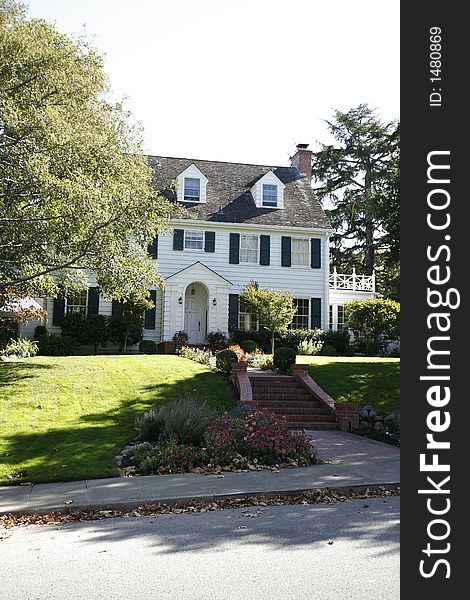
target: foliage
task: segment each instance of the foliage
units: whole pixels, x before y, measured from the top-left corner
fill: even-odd
[[[319,354],[323,346],[323,342],[318,341],[314,342],[313,340],[305,339],[300,342],[297,350],[297,354],[302,355],[310,355],[310,356],[314,355]]]
[[[15,339],[18,335],[18,323],[16,319],[7,317],[0,317],[0,346],[4,345],[11,339]]]
[[[237,417],[227,415],[213,418],[208,424],[202,442],[198,444],[188,444],[180,443],[173,437],[155,445],[141,444],[134,447],[132,457],[141,472],[145,474],[187,472],[197,467],[210,468],[231,467],[236,470],[245,469],[250,465],[268,466],[294,463],[301,467],[316,462],[308,438],[302,433],[291,432],[288,427],[287,419],[265,410],[259,410],[248,415]]]
[[[398,162],[399,128],[396,122],[384,124],[365,103],[344,113],[336,110],[334,114],[334,121],[326,123],[337,144],[325,145],[313,155],[313,171],[318,184],[316,191],[319,197],[333,203],[333,208],[327,211],[335,231],[330,248],[332,265],[343,271],[348,271],[355,267],[370,276],[377,265],[378,253],[383,258],[395,254],[392,262],[396,262],[399,239],[399,166]],[[381,260],[384,267],[388,262]]]
[[[43,336],[38,340],[39,354],[46,356],[71,356],[79,354],[79,344],[77,340],[70,336],[64,336],[53,334],[49,335]]]
[[[10,339],[9,343],[1,350],[0,349],[0,354],[4,356],[15,356],[18,358],[27,358],[35,356],[38,352],[38,346],[36,341],[32,341],[28,339],[24,338],[18,339]]]
[[[336,349],[333,345],[329,344],[325,344],[322,348],[321,352],[319,353],[323,356],[336,356],[339,354],[338,353]]]
[[[230,349],[226,349],[221,351],[216,354],[216,369],[228,377],[231,373],[232,365],[238,362],[238,358],[236,353]]]
[[[108,319],[103,315],[89,315],[82,313],[73,312],[64,314],[61,326],[62,334],[68,336],[72,337],[80,343],[86,345],[91,343],[94,347],[95,354],[97,354],[97,349],[99,344],[104,344],[107,340],[109,336]]]
[[[181,348],[187,344],[189,338],[188,334],[184,331],[179,331],[174,334],[173,338],[172,338],[175,343],[176,347],[177,350]]]
[[[163,410],[153,408],[140,415],[138,415],[135,420],[135,427],[138,433],[139,438],[148,442],[157,442],[163,432],[165,424],[165,414]]]
[[[168,220],[180,210],[154,191],[152,184],[152,171],[142,150],[142,133],[121,102],[112,102],[102,57],[84,40],[74,41],[57,31],[56,26],[43,20],[28,19],[19,2],[2,0],[0,4],[0,221],[1,227],[0,264],[0,305],[18,298],[57,295],[62,280],[67,285],[79,268],[97,273],[98,284],[110,298],[122,299],[137,291],[142,293],[162,280],[147,254],[146,247],[158,231],[167,230]]]
[[[157,346],[155,342],[151,340],[142,340],[139,345],[139,353],[144,354],[156,354],[157,352]]]
[[[289,347],[296,350],[301,342],[306,341],[318,342],[320,340],[322,331],[319,329],[302,329],[289,329],[276,335],[275,343],[275,347]]]
[[[218,330],[219,331],[213,331],[208,333],[206,337],[208,343],[213,351],[221,350],[227,347],[227,337],[222,331]]]
[[[38,341],[41,337],[48,335],[48,331],[46,326],[42,325],[38,325],[35,329],[34,334],[34,340]]]
[[[245,340],[240,343],[240,347],[242,348],[245,353],[255,353],[258,349],[256,341],[248,339],[249,340]]]
[[[253,368],[266,369],[272,369],[273,363],[271,356],[263,353],[251,353],[247,355],[245,359],[248,365]]]
[[[352,351],[350,343],[350,337],[349,333],[346,329],[342,331],[325,330],[320,333],[320,339],[324,345],[332,346],[336,351],[336,355],[349,355]]]
[[[109,339],[114,343],[118,344],[120,352],[126,352],[128,345],[133,345],[138,343],[143,339],[144,317],[144,313],[145,309],[151,308],[155,305],[147,298],[147,293],[143,295],[134,294],[128,299],[122,303],[122,314],[109,317],[108,324]]]
[[[230,339],[231,343],[236,344],[241,344],[245,340],[252,340],[256,342],[258,347],[265,352],[271,352],[271,336],[269,332],[265,329],[261,327],[258,331],[250,330],[246,330],[230,327]]]
[[[275,350],[273,357],[273,366],[277,369],[282,373],[289,373],[296,361],[296,351],[291,348],[287,347],[280,347]]]
[[[377,355],[384,352],[388,341],[398,340],[400,333],[400,304],[392,300],[384,299],[375,299],[371,300],[351,301],[345,305],[347,318],[345,325],[348,329],[359,332],[362,336],[366,349],[367,354],[373,355]]]
[[[174,400],[169,404],[157,410],[152,409],[136,419],[136,427],[142,440],[152,442],[158,441],[162,438],[167,440],[174,439],[183,444],[201,444],[208,421],[213,415],[214,408],[207,403],[190,397],[181,399]]]
[[[134,421],[137,414],[142,414],[153,406],[157,408],[175,399],[192,395],[202,399],[209,399],[218,411],[229,410],[235,405],[235,396],[224,379],[213,375],[205,366],[170,355],[131,355],[49,357],[37,357],[2,363],[0,370],[0,485],[10,485],[28,482],[81,480],[89,478],[114,477],[118,475],[115,456],[135,437]]]
[[[274,353],[274,337],[276,333],[285,331],[296,313],[292,293],[280,290],[271,290],[260,287],[257,282],[251,282],[245,286],[241,298],[247,308],[248,311],[255,315],[262,326],[270,332],[271,336],[271,352]]]
[[[183,358],[196,361],[196,362],[207,365],[210,365],[212,357],[212,353],[201,349],[188,347],[189,346],[183,346],[177,353]]]

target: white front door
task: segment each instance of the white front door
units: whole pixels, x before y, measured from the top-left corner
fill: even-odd
[[[186,298],[185,317],[185,330],[188,335],[188,342],[191,344],[201,344],[204,342],[206,333],[205,330],[205,310],[199,298],[190,296]]]

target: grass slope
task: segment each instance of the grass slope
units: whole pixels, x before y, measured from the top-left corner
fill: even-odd
[[[234,401],[230,388],[222,378],[209,372],[207,367],[178,356],[101,356],[39,357],[12,362],[0,362],[0,484],[46,481],[59,481],[113,476],[117,474],[115,455],[135,435],[134,422],[135,416],[153,406],[161,405],[171,399],[191,395],[210,400],[219,408],[230,408]]]
[[[297,356],[297,362],[310,364],[309,372],[312,378],[334,399],[339,402],[356,402],[363,406],[372,405],[378,412],[388,413],[399,409],[400,389],[400,359],[368,357],[347,357]]]

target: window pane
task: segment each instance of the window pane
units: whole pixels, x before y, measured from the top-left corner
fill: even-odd
[[[87,290],[84,290],[78,293],[68,296],[66,302],[66,313],[86,313]]]
[[[304,329],[309,329],[309,308],[310,304],[309,299],[294,299],[294,304],[297,308],[297,312],[294,316],[291,326],[291,328],[295,329],[299,328]]]
[[[277,185],[269,184],[263,184],[263,206],[277,206]]]
[[[344,305],[338,305],[337,310],[337,315],[338,319],[337,326],[338,331],[343,331],[344,327],[345,317]]]
[[[196,178],[184,178],[184,199],[195,200],[200,200],[200,180]]]
[[[203,232],[195,232],[185,231],[185,249],[203,249]]]
[[[329,329],[332,330],[333,328],[333,306],[331,305],[329,305]]]
[[[301,266],[310,266],[310,243],[308,239],[292,238],[291,245],[291,257],[292,265]]]
[[[258,263],[258,244],[259,240],[258,236],[245,235],[241,235],[240,242],[240,262],[254,263]]]

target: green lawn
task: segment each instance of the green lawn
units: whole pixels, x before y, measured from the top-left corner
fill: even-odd
[[[59,481],[113,476],[117,475],[115,455],[136,434],[133,426],[136,415],[155,405],[160,405],[173,398],[195,395],[202,399],[209,399],[220,408],[231,408],[235,398],[223,377],[212,374],[206,366],[174,356],[162,355],[140,356],[105,356],[39,357],[12,362],[0,362],[0,484],[17,484],[22,482]]]
[[[400,383],[400,359],[368,357],[343,357],[297,356],[297,362],[310,364],[309,372],[313,379],[334,399],[339,402],[356,402],[363,406],[370,404],[379,412],[388,413],[399,409]]]

